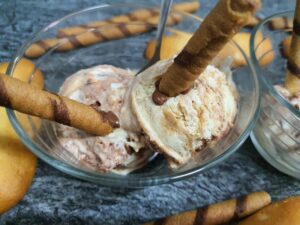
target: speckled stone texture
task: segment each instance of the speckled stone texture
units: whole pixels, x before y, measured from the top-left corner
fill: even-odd
[[[0,224],[37,225],[43,224],[62,225],[74,225],[81,224],[90,225],[94,224],[133,225],[146,221],[202,206],[211,203],[241,195],[252,191],[265,190],[270,192],[274,200],[280,199],[287,196],[300,194],[300,182],[277,171],[267,164],[256,152],[249,139],[237,152],[226,161],[208,171],[187,180],[167,185],[136,190],[114,189],[75,179],[60,172],[40,161],[38,167],[36,176],[28,193],[20,204],[0,218]],[[0,30],[0,61],[10,60],[16,50],[32,33],[51,21],[73,11],[97,4],[107,2],[102,0],[16,0],[17,4],[13,4],[12,0],[0,0],[0,4],[10,1],[12,3],[2,6],[1,17],[7,15],[11,21],[9,25]],[[263,0],[264,5],[260,15],[267,16],[279,11],[285,11],[294,7],[294,1],[290,0],[285,1],[277,0]],[[201,0],[202,6],[199,15],[206,14],[216,1],[206,0]],[[151,0],[159,4],[158,0]]]

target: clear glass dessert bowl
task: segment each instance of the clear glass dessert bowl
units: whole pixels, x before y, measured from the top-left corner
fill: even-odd
[[[237,150],[249,135],[257,118],[260,95],[259,83],[254,70],[243,51],[232,41],[231,45],[245,58],[246,66],[238,68],[232,70],[232,77],[237,89],[239,97],[238,102],[238,112],[233,126],[225,136],[212,147],[203,150],[199,157],[187,165],[177,170],[171,170],[167,165],[163,156],[159,155],[143,167],[125,176],[109,173],[101,173],[85,167],[78,163],[78,159],[71,158],[59,143],[53,129],[54,122],[42,120],[28,116],[24,117],[12,110],[7,111],[12,124],[26,146],[41,159],[59,170],[75,177],[108,186],[121,187],[130,187],[134,188],[162,184],[180,180],[193,176],[221,162]],[[59,88],[67,77],[79,70],[102,64],[108,64],[118,67],[137,71],[147,63],[144,57],[144,52],[148,41],[155,38],[156,32],[154,25],[150,32],[130,37],[99,43],[67,52],[56,52],[60,45],[56,45],[41,57],[34,59],[36,67],[42,71],[45,81],[45,89],[57,93]],[[8,74],[12,76],[17,64],[31,44],[39,40],[54,37],[60,28],[86,23],[92,21],[98,21],[116,15],[128,13],[136,9],[149,7],[149,5],[136,5],[121,4],[117,5],[101,5],[86,9],[69,15],[50,24],[37,33],[18,50],[8,70]],[[180,31],[194,32],[201,22],[200,18],[184,13],[179,13],[182,21],[178,24],[166,29],[167,35]],[[218,59],[219,63],[226,64],[228,59]],[[101,34],[105,35],[107,30],[103,29]],[[34,79],[34,70],[32,76],[29,83]],[[106,28],[112,25],[105,25]]]
[[[283,85],[285,80],[287,59],[284,57],[282,41],[290,34],[289,31],[281,30],[272,30],[269,28],[271,21],[275,21],[279,18],[293,19],[293,12],[286,12],[277,14],[270,17],[261,22],[252,32],[250,42],[250,46],[251,60],[261,81],[262,93],[262,97],[260,109],[260,114],[256,125],[251,135],[252,140],[259,153],[272,165],[279,170],[296,178],[300,179],[300,112],[295,108],[277,92],[273,85]],[[258,58],[256,57],[256,53],[263,44],[268,39],[272,41],[273,46],[273,50]],[[259,62],[269,55],[267,54],[273,54],[275,57],[271,64],[265,67],[261,66]],[[260,43],[254,46],[257,38],[261,39]],[[259,37],[262,33],[263,38]]]

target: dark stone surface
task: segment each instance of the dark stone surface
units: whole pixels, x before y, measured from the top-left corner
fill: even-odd
[[[70,224],[74,225],[79,224],[115,224],[131,225],[191,209],[211,203],[241,195],[252,191],[263,190],[269,191],[275,200],[292,195],[300,194],[300,182],[277,171],[270,166],[259,156],[249,139],[240,149],[240,150],[224,162],[206,172],[184,181],[162,186],[135,190],[105,188],[95,184],[75,179],[60,172],[40,161],[38,167],[36,176],[28,193],[19,205],[0,218],[0,225],[20,224],[24,225],[39,224]],[[1,16],[8,16],[10,20],[9,25],[2,27],[0,31],[0,61],[10,60],[16,50],[32,33],[51,21],[73,11],[89,6],[106,2],[102,0],[16,0],[16,4],[10,3],[2,6]],[[266,16],[281,11],[293,8],[295,1],[265,0],[261,15]],[[204,15],[216,1],[201,0],[202,6],[199,14]],[[8,0],[0,0],[0,5]],[[158,0],[151,0],[158,3]]]

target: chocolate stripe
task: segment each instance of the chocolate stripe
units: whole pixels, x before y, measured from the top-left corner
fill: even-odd
[[[76,37],[77,36],[69,36],[68,39],[73,46],[74,48],[81,47],[83,46]]]
[[[163,219],[158,219],[160,220],[155,221],[153,225],[165,225],[167,221],[167,218],[161,218]]]
[[[208,211],[208,208],[210,207],[206,206],[205,207],[198,209],[196,215],[193,225],[201,225],[205,224],[206,219]]]
[[[58,102],[54,99],[50,99],[53,112],[54,120],[59,123],[67,125],[70,125],[71,123],[69,116],[68,109],[65,103],[61,97],[60,96]]]
[[[2,76],[7,76],[5,75],[0,75],[0,105],[3,106],[11,108],[11,103],[8,95],[7,90],[5,86],[5,84],[2,78]]]
[[[96,29],[91,32],[97,37],[100,38],[104,41],[110,40],[105,36],[104,35],[101,31],[100,29]]]
[[[293,64],[289,61],[288,60],[287,66],[288,70],[294,75],[295,75],[300,78],[300,68],[296,65]]]
[[[119,26],[118,27],[121,31],[126,37],[129,36],[131,36],[131,32],[127,29],[127,25],[125,23],[121,23],[117,25]]]
[[[246,204],[247,196],[242,196],[236,199],[236,206],[234,214],[234,218],[237,219],[235,218],[240,218],[243,213],[245,212],[246,208]]]
[[[37,45],[46,51],[50,49],[51,47],[48,43],[43,40],[41,40],[35,43]]]
[[[296,20],[294,20],[293,23],[293,32],[298,36],[300,36],[300,23]]]

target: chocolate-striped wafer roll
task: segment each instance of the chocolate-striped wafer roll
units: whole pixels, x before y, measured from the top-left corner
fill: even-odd
[[[52,38],[54,39],[49,39],[41,40],[32,44],[25,52],[25,56],[31,58],[36,58],[44,54],[50,49],[57,45],[58,44],[63,42],[63,39]]]
[[[192,86],[194,82],[212,60],[232,37],[244,26],[248,23],[249,19],[260,5],[260,0],[220,0],[215,7],[209,14],[184,48],[174,60],[174,62],[162,76],[159,86],[159,91],[169,96],[175,96],[187,90]]]
[[[62,38],[63,37],[75,35],[82,33],[91,28],[98,28],[102,26],[107,24],[120,23],[126,23],[132,21],[143,21],[147,20],[151,17],[159,17],[159,9],[147,8],[143,9],[139,9],[127,14],[116,16],[113,17],[107,20],[91,22],[87,24],[64,28],[60,29],[57,36],[58,37]],[[187,2],[176,4],[172,8],[176,11],[188,12],[191,13],[196,11],[199,7],[199,2],[197,1],[190,1],[192,2]]]
[[[39,117],[45,119],[55,121],[59,123],[77,128],[85,131],[89,133],[102,136],[112,132],[113,129],[119,127],[119,122],[117,116],[112,112],[98,111],[92,107],[80,103],[64,97],[45,91],[39,89],[33,86],[3,74],[0,74],[0,106],[2,106],[16,110],[23,113]]]
[[[292,36],[291,43],[288,55],[287,69],[288,69],[285,82],[285,86],[292,94],[296,93],[300,91],[300,53],[299,55],[300,49],[300,0],[297,0],[293,24],[293,31]]]
[[[46,53],[50,49],[57,45],[56,51],[69,51],[77,48],[91,45],[97,43],[138,35],[149,31],[155,28],[159,20],[159,16],[155,17],[151,17],[144,21],[135,21],[127,23],[120,23],[105,25],[101,27],[96,29],[92,28],[89,30],[85,30],[85,32],[77,35],[58,39],[58,38],[42,40],[32,44],[25,52],[25,56],[31,58],[35,58],[40,56]],[[182,20],[182,16],[176,13],[171,13],[167,20],[167,25],[171,26],[178,23]]]
[[[161,219],[157,221],[144,224],[147,225],[214,225],[225,224],[234,220],[242,218],[252,214],[262,208],[271,203],[271,198],[269,194],[265,192],[255,192],[248,195],[235,199],[229,200],[211,205],[201,208],[197,210],[190,211],[179,214],[166,218]]]
[[[270,21],[269,24],[270,29],[275,30],[291,30],[293,26],[293,20],[291,19],[286,18],[288,17],[277,17],[279,18],[275,18]]]

